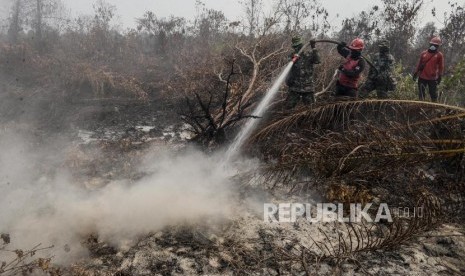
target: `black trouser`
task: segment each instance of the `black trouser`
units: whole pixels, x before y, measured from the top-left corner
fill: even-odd
[[[355,88],[349,87],[342,85],[338,82],[336,84],[336,97],[348,97],[357,98],[358,94],[358,90]]]
[[[427,80],[419,78],[418,81],[419,95],[419,99],[423,101],[425,100],[426,94],[426,89],[428,88],[429,93],[432,102],[437,102],[438,97],[437,90],[437,81],[435,80]]]

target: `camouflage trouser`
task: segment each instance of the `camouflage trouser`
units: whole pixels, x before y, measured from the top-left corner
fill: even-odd
[[[360,89],[360,98],[364,98],[368,97],[370,93],[374,90],[376,90],[378,99],[387,99],[388,97],[388,92],[391,88],[387,85],[384,85],[380,83],[378,83],[374,80],[368,79],[363,85]]]
[[[300,99],[304,105],[308,105],[314,103],[315,101],[314,95],[314,91],[312,90],[307,91],[303,92],[297,91],[290,89],[289,89],[287,98],[286,100],[288,108],[293,108],[299,103]]]

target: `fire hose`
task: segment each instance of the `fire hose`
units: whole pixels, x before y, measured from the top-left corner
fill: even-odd
[[[315,40],[316,43],[325,43],[340,44],[340,42],[334,40],[320,39],[319,40]],[[363,55],[360,56],[375,70],[375,71],[378,75],[378,71],[377,69],[369,59]],[[309,46],[310,42],[309,42],[305,44],[304,45],[297,54],[298,55],[300,55],[303,51],[305,48]],[[345,47],[349,49],[346,45]]]
[[[315,94],[315,98],[316,98],[327,92],[332,85],[333,85],[337,77],[338,71],[339,70],[336,70],[329,85],[321,91]],[[315,40],[316,43],[328,43],[340,45],[340,42],[334,40],[320,39],[319,40]],[[379,73],[377,69],[368,58],[363,55],[360,56],[375,70],[376,74],[378,74]],[[310,42],[306,42],[308,43],[304,44],[297,54],[298,56],[302,53],[305,48],[309,46]],[[347,46],[344,47],[349,49]]]
[[[338,70],[335,70],[335,72],[332,77],[330,83],[321,91],[317,93],[315,93],[314,97],[317,98],[327,92],[328,92],[331,87],[335,82],[337,78],[338,72]]]

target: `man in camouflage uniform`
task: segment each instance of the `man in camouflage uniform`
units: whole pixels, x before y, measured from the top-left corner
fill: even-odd
[[[315,40],[310,41],[311,50],[304,49],[300,55],[297,53],[302,49],[303,45],[302,41],[300,37],[294,37],[292,40],[293,53],[291,55],[291,59],[295,60],[294,64],[286,80],[286,84],[289,86],[288,92],[287,103],[289,108],[294,108],[301,99],[304,104],[309,104],[314,103],[314,83],[313,78],[314,64],[320,64],[320,58],[318,51],[315,47]]]
[[[393,70],[395,61],[393,56],[389,52],[388,40],[382,40],[379,45],[379,53],[376,53],[373,58],[373,64],[376,69],[370,67],[369,73],[367,79],[365,83],[361,89],[360,96],[362,98],[366,98],[373,90],[377,90],[377,99],[384,99],[388,98],[388,91],[393,91],[396,87],[396,82],[393,76]]]

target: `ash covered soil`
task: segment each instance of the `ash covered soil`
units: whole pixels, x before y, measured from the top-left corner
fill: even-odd
[[[90,228],[79,230],[79,243],[87,252],[74,259],[61,262],[62,258],[74,251],[76,247],[57,244],[54,252],[41,254],[53,256],[52,262],[62,275],[343,275],[465,275],[465,241],[462,225],[447,224],[413,239],[405,244],[393,244],[391,248],[383,250],[356,250],[344,255],[338,255],[340,240],[338,233],[346,231],[343,225],[327,224],[312,224],[302,218],[295,223],[281,224],[265,223],[263,219],[263,202],[307,202],[319,197],[311,192],[297,194],[278,189],[271,191],[249,179],[250,168],[257,165],[255,160],[244,160],[234,171],[230,178],[227,211],[213,216],[199,212],[192,216],[159,224],[153,229],[135,227],[130,239],[120,240],[116,233],[104,234]],[[29,114],[16,110],[21,115],[19,120],[3,120],[4,131],[9,130],[23,134],[35,148],[43,145],[64,153],[64,158],[59,166],[52,168],[46,165],[37,165],[44,174],[53,174],[56,169],[65,169],[70,173],[73,185],[95,193],[120,181],[136,184],[154,171],[144,171],[142,164],[149,154],[154,161],[168,151],[175,156],[181,156],[192,148],[187,141],[189,133],[185,125],[180,121],[175,104],[165,101],[152,101],[148,103],[113,101],[79,102],[50,108],[48,104],[37,108],[42,112]],[[179,194],[177,200],[187,208],[193,207],[188,194]],[[146,210],[151,213],[146,219],[153,220],[167,212],[166,210]],[[183,162],[173,161],[172,166],[184,166]],[[44,118],[38,118],[35,114],[44,114],[44,110],[48,112]],[[129,225],[121,229],[127,232],[134,228]],[[130,224],[135,222],[121,220],[121,224]],[[130,210],[133,206],[126,205],[121,208]],[[14,240],[16,233],[9,233]],[[61,141],[50,145],[49,141]],[[187,162],[196,162],[194,157]],[[319,259],[313,256],[326,256]]]

